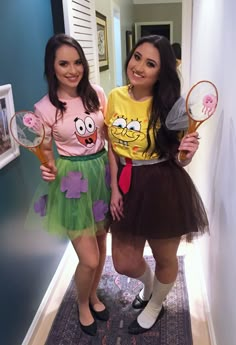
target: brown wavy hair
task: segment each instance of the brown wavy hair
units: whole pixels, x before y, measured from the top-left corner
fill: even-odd
[[[166,118],[170,110],[176,101],[180,96],[180,82],[176,68],[176,61],[174,53],[170,43],[168,39],[162,36],[156,35],[151,35],[149,36],[141,37],[129,54],[126,61],[125,66],[126,72],[130,60],[137,48],[144,43],[150,43],[157,49],[160,55],[161,65],[158,79],[153,87],[153,98],[151,112],[147,132],[147,137],[148,145],[146,150],[151,155],[155,152],[161,157],[165,156],[166,157],[173,158],[177,150],[179,144],[178,133],[180,132],[168,130],[165,124]],[[154,150],[150,153],[151,142],[149,132],[151,128],[154,134],[155,146]],[[161,126],[159,130],[156,129],[159,121]]]
[[[83,77],[77,87],[77,94],[81,98],[86,111],[91,112],[99,110],[99,100],[96,92],[92,86],[89,81],[89,66],[86,58],[82,48],[78,42],[73,38],[65,34],[60,33],[53,36],[48,40],[45,51],[44,66],[44,74],[48,84],[48,92],[49,98],[51,102],[57,109],[56,116],[56,120],[59,113],[63,116],[63,115],[66,110],[66,103],[59,100],[57,93],[59,85],[55,74],[54,65],[56,54],[57,49],[64,45],[66,45],[75,48],[79,55],[84,69]]]

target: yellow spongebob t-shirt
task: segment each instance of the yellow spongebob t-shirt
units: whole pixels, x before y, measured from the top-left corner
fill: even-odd
[[[146,160],[150,159],[150,155],[145,152],[148,144],[147,141],[147,130],[149,118],[151,110],[152,98],[142,101],[133,100],[128,93],[128,86],[124,86],[112,90],[109,96],[107,110],[105,118],[105,122],[108,127],[108,132],[111,143],[114,150],[119,156],[126,157],[137,160]],[[151,146],[150,150],[154,149],[154,139],[152,131],[150,131]],[[151,158],[157,157],[157,154],[153,154]]]

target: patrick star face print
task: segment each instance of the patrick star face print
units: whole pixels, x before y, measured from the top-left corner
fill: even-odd
[[[75,134],[79,143],[84,146],[88,148],[92,148],[96,143],[97,139],[97,128],[95,123],[93,119],[88,112],[85,113],[89,116],[87,116],[83,119],[76,117],[74,120],[76,129]]]

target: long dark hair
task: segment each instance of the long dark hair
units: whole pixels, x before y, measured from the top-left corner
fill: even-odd
[[[175,153],[179,143],[177,131],[169,131],[165,124],[166,118],[168,113],[176,101],[180,96],[180,82],[176,68],[176,61],[173,50],[167,38],[157,35],[149,35],[141,38],[136,44],[128,55],[125,65],[126,71],[130,60],[137,48],[144,43],[150,43],[159,51],[161,64],[158,80],[156,82],[153,87],[153,98],[151,112],[147,132],[147,137],[148,145],[146,151],[150,151],[151,142],[149,132],[151,128],[153,131],[155,143],[155,149],[149,154],[157,153],[160,157],[164,156],[173,157]],[[161,127],[158,131],[157,129],[158,121],[160,121]]]
[[[57,49],[64,45],[66,45],[75,48],[79,55],[84,69],[83,77],[77,87],[77,93],[81,98],[86,111],[92,112],[93,111],[97,111],[99,108],[99,100],[96,92],[91,85],[89,81],[89,66],[82,48],[78,42],[73,38],[67,35],[61,33],[53,36],[48,40],[45,51],[44,66],[44,74],[46,78],[48,85],[48,92],[51,103],[57,108],[56,119],[59,111],[62,116],[66,109],[66,103],[60,101],[58,98],[57,92],[59,84],[55,74],[54,65],[56,54]]]

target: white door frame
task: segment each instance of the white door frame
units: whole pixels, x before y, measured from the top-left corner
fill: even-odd
[[[193,0],[182,0],[182,45],[181,43],[182,51],[182,73],[184,82],[183,83],[183,88],[182,92],[185,93],[189,90],[190,86],[191,63],[191,52],[192,30],[192,12]]]
[[[114,19],[114,14],[116,14],[116,16],[120,18],[120,6],[116,3],[113,1],[111,1],[111,6],[112,30],[112,40],[113,44],[112,55],[114,67],[113,70],[113,77],[115,88],[117,85],[116,68],[116,59],[117,59],[115,51],[115,36]],[[122,46],[121,48],[121,60],[122,58]],[[123,79],[123,74],[122,77]]]

